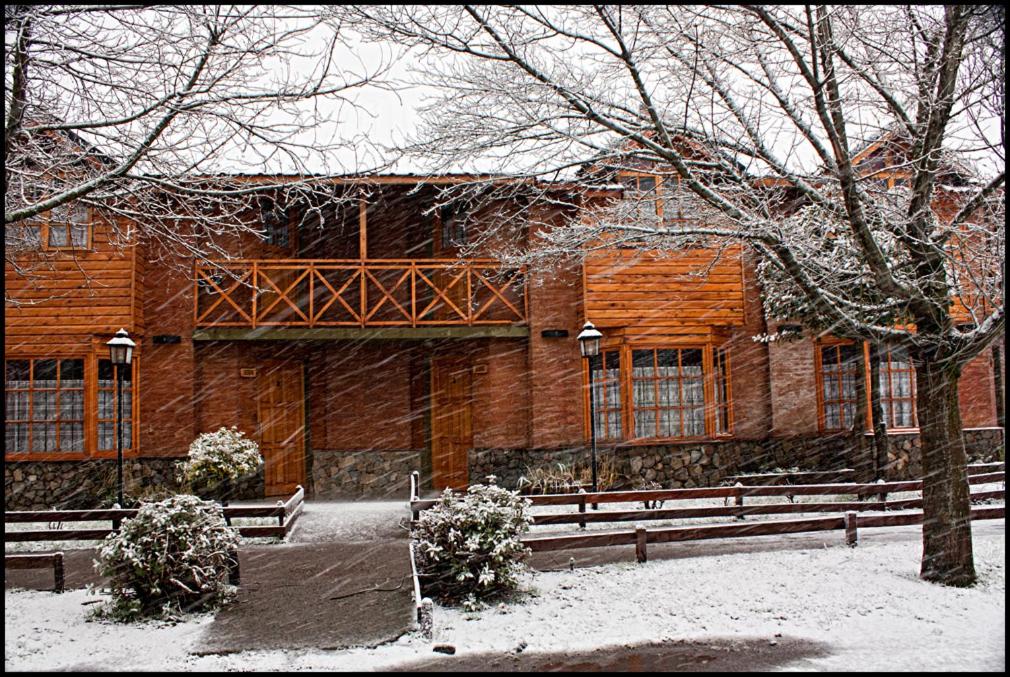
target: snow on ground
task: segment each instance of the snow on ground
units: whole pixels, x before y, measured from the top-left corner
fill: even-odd
[[[679,544],[650,546],[648,564],[624,563],[534,575],[528,585],[532,592],[524,601],[474,614],[437,607],[435,640],[456,645],[459,654],[511,650],[525,641],[528,651],[563,651],[666,640],[721,638],[802,638],[826,644],[828,656],[804,659],[785,668],[829,670],[1000,670],[1005,668],[1005,522],[974,523],[976,564],[981,582],[973,589],[952,589],[928,584],[917,579],[921,544],[919,528],[861,529],[859,546],[850,550],[837,534],[776,537],[799,549],[728,553],[715,547],[713,554],[676,558]],[[81,591],[58,594],[28,591],[5,592],[5,670],[78,669],[117,670],[362,670],[381,668],[432,656],[430,644],[414,634],[375,648],[344,651],[276,651],[204,656],[188,655],[211,620],[206,616],[175,625],[126,626],[85,620],[94,598]]]

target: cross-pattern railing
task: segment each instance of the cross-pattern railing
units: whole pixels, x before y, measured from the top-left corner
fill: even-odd
[[[448,325],[463,326],[523,324],[528,320],[524,268],[503,268],[498,261],[479,259],[464,261],[435,259],[413,260],[304,260],[238,260],[196,265],[194,276],[194,318],[197,327],[410,327]]]

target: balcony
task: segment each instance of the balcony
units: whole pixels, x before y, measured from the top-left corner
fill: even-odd
[[[196,265],[194,273],[194,318],[197,329],[340,328],[509,327],[526,324],[528,318],[524,268],[503,268],[499,262],[488,259],[457,260],[441,259],[402,260],[398,259],[259,259],[222,261]]]

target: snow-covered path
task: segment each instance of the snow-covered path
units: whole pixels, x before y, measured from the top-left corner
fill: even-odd
[[[921,545],[916,527],[860,531],[860,547],[848,549],[835,534],[821,547],[806,537],[806,549],[718,554],[666,559],[659,550],[645,566],[631,562],[535,575],[528,585],[534,593],[524,602],[475,614],[436,608],[436,640],[455,644],[458,656],[488,651],[511,651],[525,641],[527,652],[583,649],[669,640],[714,638],[803,639],[829,645],[828,655],[788,663],[785,669],[892,670],[1002,670],[1005,664],[1005,526],[1003,520],[974,524],[976,559],[981,584],[971,589],[948,589],[924,583],[916,578]],[[263,651],[203,656],[190,655],[211,622],[208,617],[172,626],[131,627],[83,621],[93,599],[81,590],[59,595],[44,592],[8,591],[5,595],[5,670],[79,669],[122,670],[334,670],[375,669],[432,657],[430,644],[413,634],[377,648],[342,651]]]

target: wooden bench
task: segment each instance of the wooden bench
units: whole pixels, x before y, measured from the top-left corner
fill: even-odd
[[[52,567],[54,576],[54,584],[53,591],[58,592],[63,592],[65,587],[64,564],[64,553],[60,551],[53,553],[23,553],[5,554],[5,568],[16,569],[32,569]]]

